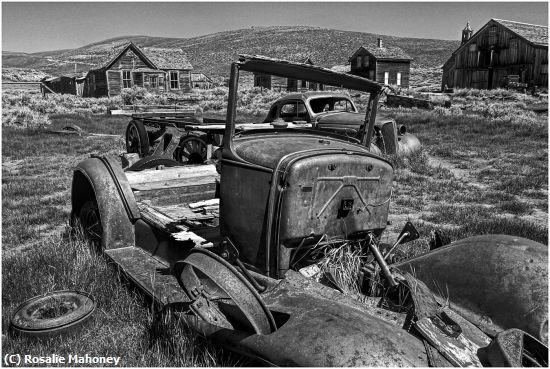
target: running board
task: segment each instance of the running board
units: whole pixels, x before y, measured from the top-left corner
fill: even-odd
[[[169,265],[159,261],[143,250],[133,246],[115,249],[105,250],[107,257],[113,261],[128,278],[133,283],[148,296],[154,300],[161,308],[169,304],[186,303],[190,300],[178,283],[175,276],[171,272]]]

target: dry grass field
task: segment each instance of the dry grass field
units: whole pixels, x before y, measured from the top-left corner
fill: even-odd
[[[60,128],[69,124],[77,124],[87,132],[116,134],[120,136],[66,136],[50,134],[40,127],[24,129],[3,125],[2,134],[2,315],[2,353],[25,353],[37,355],[64,354],[82,354],[120,356],[122,366],[228,366],[249,364],[246,360],[218,349],[186,331],[184,327],[164,326],[151,311],[149,303],[100,257],[91,252],[79,234],[68,227],[72,169],[80,161],[92,154],[118,154],[124,151],[123,132],[129,119],[99,115],[64,113],[48,115],[49,128]],[[441,227],[455,240],[477,234],[500,233],[524,237],[548,244],[548,116],[520,115],[489,116],[480,111],[469,114],[452,114],[448,112],[393,109],[380,112],[394,117],[420,138],[424,150],[409,159],[393,159],[396,173],[390,219],[393,223],[386,237],[391,241],[407,220],[411,220],[423,235],[420,239],[406,245],[401,251],[402,257],[424,252],[428,248],[429,231]],[[35,295],[59,289],[76,289],[90,292],[95,296],[98,307],[90,323],[74,337],[53,339],[38,343],[10,336],[7,331],[9,318],[18,304]],[[251,119],[260,120],[261,110],[250,109]]]

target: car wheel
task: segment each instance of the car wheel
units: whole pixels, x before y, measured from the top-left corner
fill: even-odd
[[[77,291],[64,290],[49,293],[45,295],[33,297],[19,305],[10,320],[11,328],[14,333],[29,337],[40,338],[45,338],[73,332],[91,317],[95,309],[96,305],[93,297],[89,294]]]
[[[150,145],[148,135],[144,125],[141,121],[133,120],[128,124],[126,131],[126,149],[128,153],[138,153],[141,157],[146,156],[149,152],[149,147]]]

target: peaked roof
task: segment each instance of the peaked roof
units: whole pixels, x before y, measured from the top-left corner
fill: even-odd
[[[181,48],[176,49],[158,48],[149,47],[147,48],[140,48],[131,42],[127,43],[115,44],[113,46],[100,60],[92,69],[97,69],[108,68],[124,53],[130,49],[138,55],[150,68],[157,69],[184,69],[191,70],[192,66],[189,62],[185,54]]]
[[[157,68],[162,69],[185,69],[189,70],[193,69],[186,56],[182,48],[161,48],[147,47],[142,49],[143,53],[155,64]]]
[[[350,62],[360,51],[365,51],[369,53],[378,59],[386,59],[409,60],[413,59],[402,49],[396,46],[389,46],[385,45],[382,47],[376,47],[378,46],[373,44],[366,46],[360,46],[349,59]]]
[[[507,28],[514,33],[528,41],[534,44],[548,46],[548,26],[536,25],[512,21],[493,18],[492,20],[498,23]]]

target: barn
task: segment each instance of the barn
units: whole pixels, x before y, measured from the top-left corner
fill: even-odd
[[[443,66],[442,89],[449,88],[466,88],[489,89],[503,87],[507,79],[513,76],[515,80],[533,86],[548,86],[548,27],[498,19],[492,19],[474,34],[468,23],[462,32],[462,40],[461,45],[450,57]]]
[[[123,88],[130,88],[134,86],[142,87],[154,92],[169,92],[178,94],[190,92],[191,88],[191,73],[192,67],[182,49],[148,48],[138,48],[133,42],[115,48],[94,68],[88,71],[82,89],[82,96],[89,97],[114,96],[120,94]]]
[[[381,38],[377,38],[377,45],[363,46],[359,47],[348,60],[350,64],[350,74],[358,75],[388,85],[395,85],[405,88],[409,88],[410,66],[412,58],[400,48],[395,46],[385,46]]]

